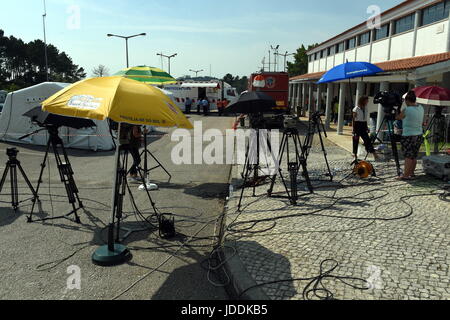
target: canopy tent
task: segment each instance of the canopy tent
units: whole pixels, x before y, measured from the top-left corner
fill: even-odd
[[[46,82],[24,89],[9,93],[5,102],[3,110],[0,117],[0,141],[37,145],[46,145],[48,137],[45,131],[21,140],[19,138],[40,128],[37,125],[32,123],[30,118],[22,116],[27,112],[40,105],[46,99],[69,85],[65,83]],[[60,135],[64,142],[66,147],[80,149],[84,149],[96,151],[106,151],[114,149],[114,143],[111,137],[107,121],[96,121],[96,127],[77,130],[65,127],[60,127]]]

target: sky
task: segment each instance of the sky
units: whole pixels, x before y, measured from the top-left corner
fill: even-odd
[[[101,64],[106,66],[112,74],[126,67],[125,40],[117,38],[108,38],[106,34],[131,35],[145,32],[148,36],[131,39],[129,43],[130,66],[147,65],[168,69],[167,59],[161,60],[157,53],[171,54],[178,53],[171,63],[171,74],[176,77],[191,74],[189,70],[206,70],[201,74],[222,77],[227,73],[241,76],[248,75],[260,69],[264,57],[268,60],[270,45],[280,45],[280,53],[293,52],[300,46],[324,41],[368,19],[371,15],[367,10],[370,5],[378,5],[383,11],[403,1],[399,0],[234,0],[221,1],[199,0],[46,0],[47,14],[47,41],[70,55],[75,63],[85,68],[88,76],[92,75],[93,68]],[[43,0],[0,0],[0,27],[5,33],[27,41],[43,38],[42,15],[44,11]]]

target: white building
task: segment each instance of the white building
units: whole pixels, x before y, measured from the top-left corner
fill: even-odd
[[[428,85],[439,85],[450,88],[450,27],[449,22],[450,0],[407,0],[381,14],[381,28],[370,28],[366,21],[332,38],[327,40],[308,52],[309,61],[308,73],[290,79],[290,97],[291,105],[302,110],[312,112],[320,109],[326,112],[328,126],[330,122],[332,111],[332,100],[338,96],[340,106],[339,110],[338,133],[342,135],[345,122],[351,115],[350,101],[357,101],[358,97],[362,95],[374,96],[377,92],[387,90],[403,93],[416,86]],[[386,72],[376,76],[353,79],[350,91],[348,80],[330,84],[316,85],[318,81],[326,71],[347,61],[362,61],[374,63]],[[378,124],[383,117],[381,106],[369,105],[370,112],[378,112]]]

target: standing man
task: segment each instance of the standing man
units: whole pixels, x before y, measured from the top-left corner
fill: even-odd
[[[357,161],[358,157],[358,152],[359,142],[362,137],[367,153],[373,153],[375,160],[378,160],[378,156],[374,148],[372,141],[369,136],[369,130],[367,120],[367,106],[369,102],[369,96],[362,96],[359,100],[357,106],[353,110],[353,150],[354,156]]]
[[[202,108],[203,99],[199,97],[197,101],[197,114],[200,114],[201,106]]]
[[[185,101],[185,110],[186,114],[190,114],[191,112],[192,107],[193,103],[193,102],[188,96]]]
[[[222,116],[223,112],[223,102],[224,102],[220,97],[217,101],[217,105],[219,116],[219,117]]]
[[[209,104],[210,104],[208,99],[206,96],[202,101],[203,112],[204,116],[207,116],[209,112]]]
[[[415,172],[417,164],[417,160],[421,146],[424,141],[423,134],[423,125],[425,113],[423,106],[417,104],[417,98],[414,91],[409,91],[407,94],[405,99],[406,107],[397,118],[397,120],[402,120],[403,126],[403,133],[401,142],[405,160],[405,170],[403,175],[398,178],[400,180],[413,180],[415,177]]]
[[[139,149],[141,148],[143,139],[141,128],[139,126],[123,123],[121,124],[120,138],[119,136],[120,141],[121,149],[129,152],[133,159],[133,163],[131,168],[129,172],[130,177],[129,178],[130,182],[142,182],[142,178],[138,177],[138,172],[141,160]]]

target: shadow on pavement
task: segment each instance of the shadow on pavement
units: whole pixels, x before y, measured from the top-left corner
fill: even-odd
[[[238,241],[234,245],[242,262],[247,270],[250,277],[259,285],[270,282],[283,280],[283,282],[268,285],[249,290],[249,291],[245,293],[251,297],[253,290],[263,290],[272,300],[275,295],[277,300],[288,300],[296,296],[298,293],[292,282],[284,281],[293,279],[292,274],[291,265],[288,259],[281,254],[275,253],[256,242],[250,241]],[[244,292],[249,287],[245,287],[241,288]],[[247,266],[252,266],[252,269],[247,268]],[[256,259],[259,263],[253,263]],[[238,278],[245,275],[237,275]],[[237,277],[234,273],[232,277]]]
[[[227,196],[229,185],[226,183],[206,183],[190,188],[186,188],[183,192],[187,194],[207,199],[225,198]]]

